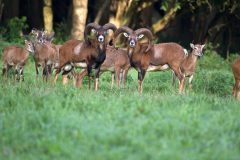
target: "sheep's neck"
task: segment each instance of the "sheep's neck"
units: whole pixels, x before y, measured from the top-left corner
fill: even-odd
[[[185,63],[189,64],[187,65],[190,66],[191,66],[195,68],[197,61],[198,56],[195,55],[194,52],[191,52],[189,56],[186,58]]]

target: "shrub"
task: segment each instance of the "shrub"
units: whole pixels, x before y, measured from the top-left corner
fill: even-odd
[[[61,44],[65,42],[65,41],[69,39],[70,32],[69,28],[70,28],[67,23],[68,22],[62,22],[58,24],[57,24],[55,28],[55,36],[53,42],[56,44]]]
[[[205,47],[203,53],[204,54],[202,58],[200,58],[199,63],[200,68],[207,69],[215,69],[219,70],[220,69],[224,69],[228,70],[229,68],[229,62],[223,58],[218,54],[217,53],[215,50],[215,49],[211,43],[208,43]]]
[[[22,41],[23,30],[26,30],[28,27],[27,22],[27,18],[25,17],[20,18],[16,17],[11,19],[7,22],[6,27],[6,28],[7,29],[3,30],[3,38],[7,40],[7,41],[16,42],[22,42],[23,40]]]

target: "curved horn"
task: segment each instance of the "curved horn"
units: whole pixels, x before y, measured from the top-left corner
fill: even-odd
[[[55,32],[53,31],[49,34],[47,34],[46,39],[46,40],[51,42],[52,41],[55,34]]]
[[[144,34],[148,39],[149,43],[148,47],[145,52],[148,52],[152,46],[152,43],[151,45],[153,38],[154,38],[152,33],[149,29],[145,28],[141,28],[136,30],[135,31],[136,35],[139,36],[140,34]]]
[[[115,31],[114,35],[113,46],[115,46],[115,42],[117,38],[119,35],[120,34],[124,32],[128,33],[129,34],[130,34],[134,31],[132,29],[126,26],[123,26],[119,28]]]
[[[101,26],[99,24],[95,23],[90,23],[85,27],[84,34],[84,38],[85,42],[90,43],[88,38],[89,32],[90,34],[91,29],[96,29],[96,30],[100,28]]]
[[[114,24],[110,23],[105,24],[103,27],[105,30],[111,29],[114,33],[117,29],[117,28]]]

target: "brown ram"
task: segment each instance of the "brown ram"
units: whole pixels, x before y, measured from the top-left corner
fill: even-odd
[[[64,67],[63,76],[68,74],[72,70],[74,66],[78,66],[82,64],[87,65],[81,67],[85,68],[86,66],[89,79],[89,90],[90,88],[90,74],[92,69],[96,69],[95,76],[95,90],[98,90],[99,84],[99,74],[101,65],[105,59],[106,57],[106,49],[107,43],[106,38],[109,29],[115,31],[116,29],[115,25],[114,25],[110,23],[106,24],[103,26],[101,26],[95,23],[91,23],[86,26],[84,33],[84,41],[76,40],[70,40],[64,43],[62,47],[60,48],[59,57],[59,63],[58,67],[56,71],[55,80],[57,79],[58,75],[62,70]],[[76,76],[76,87],[80,87],[81,85],[81,80],[83,76],[84,72],[80,73],[82,74]],[[95,34],[95,38],[93,39],[89,39],[89,36],[90,32],[96,33]],[[65,66],[71,66],[69,67],[65,68],[67,67]]]
[[[180,93],[184,92],[183,91],[183,86],[184,78],[182,72],[181,74],[180,66],[185,56],[184,48],[178,44],[176,43],[170,43],[150,44],[153,39],[153,37],[152,32],[148,29],[144,28],[138,29],[134,31],[128,27],[124,26],[123,26],[116,31],[114,37],[115,37],[114,44],[115,42],[117,37],[122,33],[128,40],[128,52],[130,59],[131,64],[138,72],[138,77],[139,85],[138,90],[141,94],[142,92],[142,85],[143,81],[146,71],[160,70],[164,70],[168,68],[171,68],[180,81],[179,90]],[[139,43],[138,41],[144,37],[145,36],[149,39],[149,43]]]

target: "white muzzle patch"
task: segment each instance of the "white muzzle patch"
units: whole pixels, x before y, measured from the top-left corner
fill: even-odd
[[[98,38],[98,40],[100,43],[104,42],[104,36],[102,35],[101,34]]]
[[[129,43],[130,47],[135,47],[136,44],[134,40],[131,40]]]

